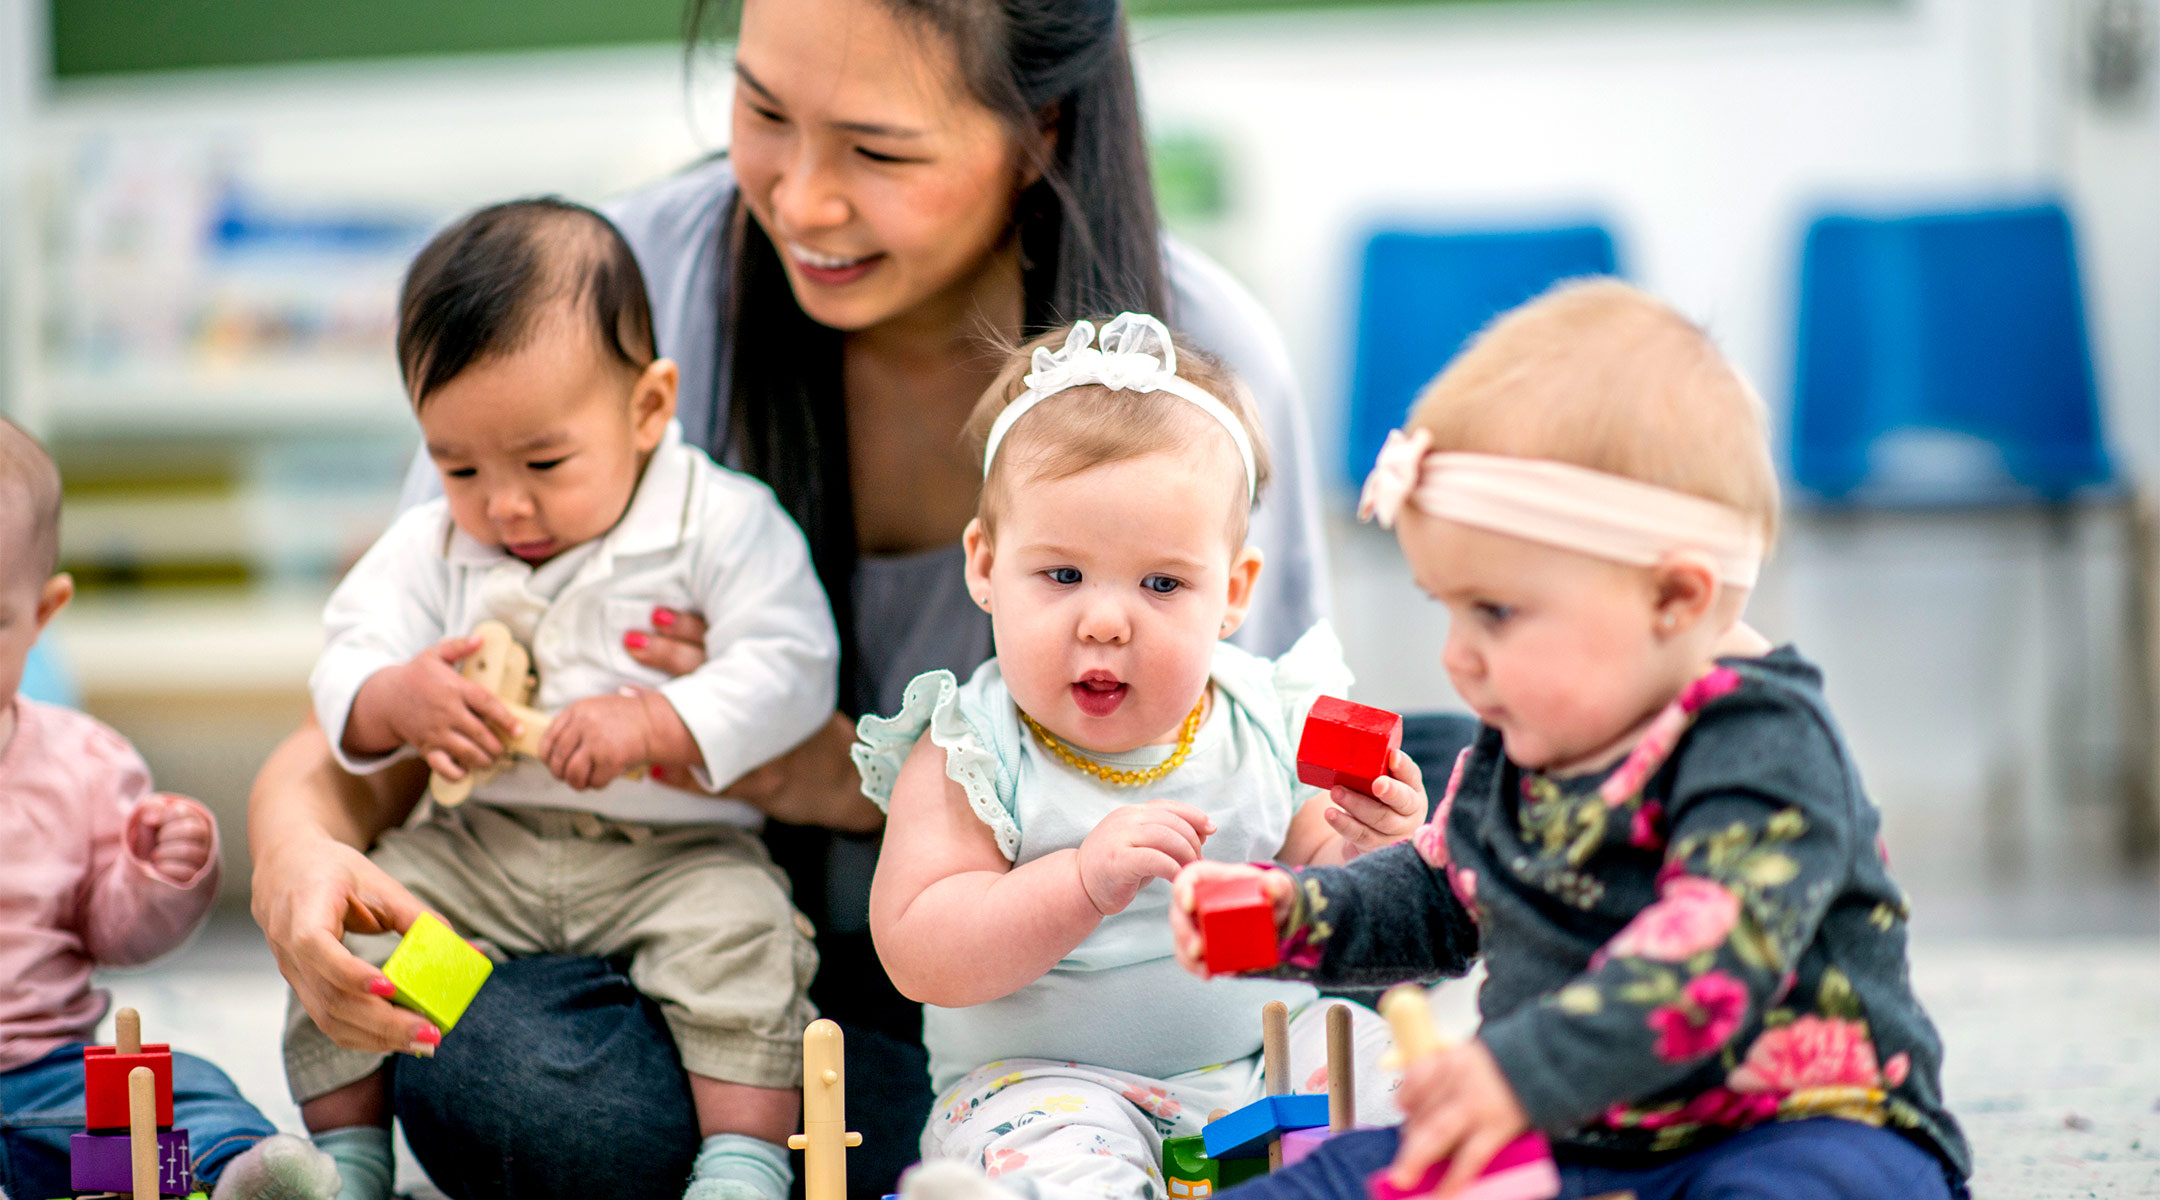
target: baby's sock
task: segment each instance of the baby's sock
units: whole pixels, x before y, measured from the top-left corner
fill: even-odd
[[[343,1185],[338,1200],[391,1200],[395,1169],[390,1129],[372,1125],[357,1125],[330,1130],[314,1135],[313,1144],[335,1161]]]
[[[280,1133],[264,1139],[230,1161],[220,1173],[211,1200],[333,1200],[340,1192],[340,1170],[330,1154],[298,1136]]]
[[[740,1134],[717,1134],[703,1139],[683,1200],[788,1200],[794,1176],[788,1151],[780,1145]]]

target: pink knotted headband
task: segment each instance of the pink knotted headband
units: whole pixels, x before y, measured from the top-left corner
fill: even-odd
[[[1758,524],[1737,509],[1697,496],[1561,462],[1475,453],[1430,451],[1430,432],[1421,428],[1410,433],[1391,431],[1362,492],[1358,515],[1391,528],[1403,504],[1460,523],[1622,563],[1649,567],[1676,551],[1700,552],[1711,559],[1723,583],[1751,589],[1758,578],[1764,553],[1764,539]]]

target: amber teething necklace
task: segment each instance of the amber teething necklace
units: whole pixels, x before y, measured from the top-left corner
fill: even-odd
[[[1181,726],[1175,749],[1162,763],[1145,770],[1129,770],[1109,767],[1082,756],[1023,711],[1019,714],[1023,722],[1053,755],[1069,766],[1114,786],[1133,787],[1152,783],[1168,775],[1184,762],[1190,753],[1208,703],[1208,694],[1205,689],[1201,698]]]

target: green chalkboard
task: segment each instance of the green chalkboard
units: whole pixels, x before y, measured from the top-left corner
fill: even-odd
[[[684,0],[49,0],[53,75],[60,79],[189,69],[678,42],[682,35]],[[1494,0],[1128,0],[1129,10],[1137,16],[1293,9],[1379,8],[1462,3],[1490,3]],[[1684,0],[1700,8],[1753,7],[1776,0]],[[1817,3],[1866,3],[1870,0],[1813,0]],[[1597,0],[1601,2],[1642,3],[1647,0]]]

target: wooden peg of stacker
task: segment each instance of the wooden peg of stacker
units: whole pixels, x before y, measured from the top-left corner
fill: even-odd
[[[116,1029],[115,1046],[117,1053],[125,1055],[140,1054],[142,1048],[140,1015],[133,1007],[122,1007],[116,1014]]]
[[[845,1130],[844,1038],[839,1025],[828,1019],[820,1019],[809,1024],[803,1038],[804,1083],[803,1088],[804,1133],[789,1136],[788,1147],[805,1152],[804,1200],[845,1200],[847,1189],[845,1149],[861,1146],[861,1134]]]
[[[148,1067],[134,1067],[128,1077],[132,1190],[134,1200],[158,1200],[160,1195],[155,1080],[154,1072]],[[139,1025],[136,1038],[139,1047]]]
[[[1327,1074],[1329,1093],[1329,1130],[1331,1134],[1340,1134],[1353,1128],[1356,1122],[1355,1076],[1351,1012],[1348,1004],[1331,1004],[1327,1014]]]
[[[1396,1046],[1382,1065],[1397,1069],[1405,1069],[1413,1062],[1445,1047],[1432,1022],[1428,998],[1424,990],[1413,984],[1401,984],[1389,989],[1380,999],[1379,1010],[1389,1022]]]
[[[1289,1094],[1288,1012],[1286,1004],[1280,1001],[1271,1001],[1264,1005],[1262,1011],[1264,1093],[1270,1096]],[[1282,1165],[1282,1145],[1279,1137],[1270,1141],[1268,1151],[1270,1172],[1279,1170]]]

